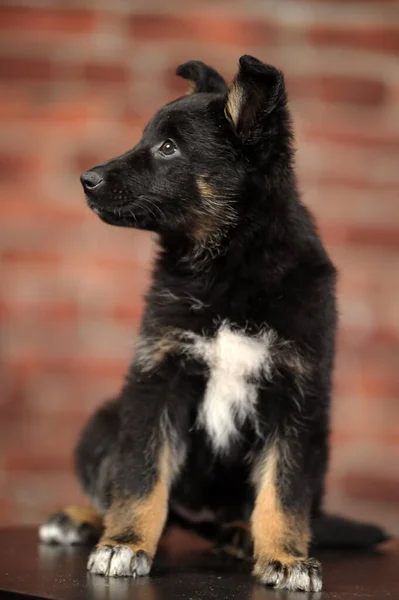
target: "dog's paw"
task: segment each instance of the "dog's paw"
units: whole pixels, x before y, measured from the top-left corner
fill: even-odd
[[[320,592],[322,588],[322,576],[321,565],[315,559],[309,558],[307,559],[298,559],[289,564],[285,564],[276,560],[259,560],[256,564],[254,570],[254,574],[262,584],[271,586],[277,589],[286,589],[292,591]]]
[[[40,526],[39,531],[39,538],[42,543],[50,545],[86,545],[94,543],[98,540],[99,534],[98,530],[91,524],[87,522],[75,523],[67,513],[60,512],[52,515],[47,522]]]
[[[88,571],[95,574],[110,576],[130,576],[132,577],[148,575],[151,567],[151,561],[146,552],[142,550],[133,551],[130,547],[122,545],[106,546],[97,547],[90,555],[87,566]]]

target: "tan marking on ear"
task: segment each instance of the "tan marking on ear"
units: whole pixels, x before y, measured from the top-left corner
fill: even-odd
[[[277,488],[277,470],[279,455],[277,447],[273,445],[267,452],[263,463],[259,464],[253,474],[257,488],[257,496],[252,516],[252,530],[254,542],[254,551],[257,562],[254,573],[261,572],[264,565],[271,561],[278,561],[285,565],[289,565],[298,560],[307,556],[310,539],[310,527],[307,521],[299,517],[289,514],[281,505]],[[290,553],[290,548],[295,549],[295,552]]]
[[[75,525],[79,525],[84,523],[88,523],[96,531],[101,534],[103,527],[103,516],[99,514],[96,510],[92,508],[87,506],[87,507],[75,505],[71,505],[66,507],[62,512],[68,516]]]
[[[236,83],[238,82],[234,82],[231,86],[229,91],[226,105],[225,112],[227,118],[232,120],[234,125],[237,126],[240,114],[240,112],[243,100],[243,91],[241,87]]]
[[[196,84],[194,81],[190,81],[189,85],[188,85],[186,94],[189,95],[195,94],[197,91]]]
[[[170,451],[166,443],[160,455],[158,478],[152,489],[146,496],[121,500],[115,499],[105,517],[105,532],[97,547],[108,546],[113,546],[121,544],[128,546],[132,551],[144,550],[152,561],[155,554],[160,536],[163,530],[166,519],[168,506],[169,488],[172,477]],[[127,540],[131,537],[132,541],[121,541],[125,535]]]

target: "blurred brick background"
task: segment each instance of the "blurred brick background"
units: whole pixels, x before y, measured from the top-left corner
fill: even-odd
[[[0,6],[0,195],[0,284],[0,524],[39,522],[52,509],[81,497],[72,473],[71,450],[80,427],[101,400],[117,391],[131,356],[151,264],[153,244],[150,234],[108,227],[86,209],[78,178],[81,171],[134,145],[145,122],[160,105],[184,92],[185,84],[174,77],[174,67],[188,59],[200,58],[232,78],[239,55],[249,52],[282,68],[286,74],[298,141],[298,170],[304,197],[318,218],[323,238],[340,271],[339,296],[341,318],[333,415],[333,450],[327,505],[348,514],[375,518],[399,533],[399,4],[395,0],[331,2],[321,0],[229,1],[182,0],[110,1],[15,0]]]

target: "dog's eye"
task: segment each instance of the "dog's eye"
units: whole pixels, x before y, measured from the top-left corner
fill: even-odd
[[[177,151],[177,147],[175,143],[172,140],[168,139],[161,146],[158,151],[162,156],[166,157],[170,157],[176,153]]]

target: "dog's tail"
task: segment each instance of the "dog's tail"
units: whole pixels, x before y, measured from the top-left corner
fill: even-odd
[[[322,513],[312,519],[312,543],[315,547],[323,549],[363,549],[372,548],[391,539],[391,537],[385,530],[378,526],[373,524],[360,522],[356,520],[328,514]]]
[[[391,539],[390,535],[382,528],[376,525],[322,512],[313,517],[311,526],[312,536],[312,546],[317,549],[367,550]],[[174,525],[194,532],[218,546],[225,541],[226,531],[224,526],[215,522],[194,522],[183,517],[172,510],[169,515],[168,525]],[[249,531],[248,523],[245,530]]]

